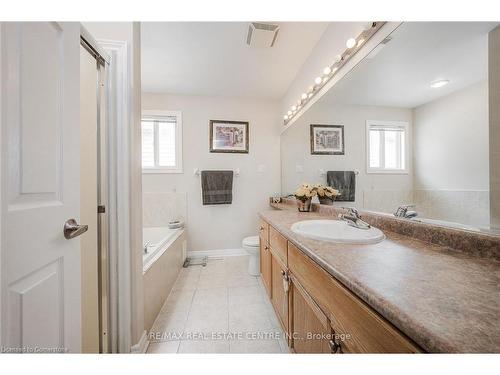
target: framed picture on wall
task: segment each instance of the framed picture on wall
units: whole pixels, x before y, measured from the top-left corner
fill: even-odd
[[[210,152],[217,153],[249,153],[249,122],[216,120],[210,120],[209,129],[209,142]]]
[[[328,125],[310,124],[310,134],[311,154],[316,155],[344,155],[345,151],[344,146],[344,125]]]

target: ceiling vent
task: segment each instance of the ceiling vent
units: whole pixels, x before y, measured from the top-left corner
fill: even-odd
[[[271,24],[253,22],[249,24],[248,33],[246,43],[250,46],[256,48],[266,48],[273,47],[275,43],[279,30],[279,26]]]

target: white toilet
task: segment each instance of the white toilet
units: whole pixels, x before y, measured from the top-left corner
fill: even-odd
[[[242,244],[243,248],[250,256],[249,262],[248,271],[250,275],[257,276],[260,274],[259,253],[259,236],[250,236],[252,237],[247,237],[243,239]]]

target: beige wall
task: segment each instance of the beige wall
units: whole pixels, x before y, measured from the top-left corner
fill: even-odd
[[[430,190],[446,190],[487,191],[489,187],[488,158],[488,82],[482,81],[446,96],[415,108],[413,125],[415,189]]]
[[[161,309],[173,286],[181,269],[184,260],[182,248],[185,241],[185,234],[182,234],[162,255],[144,274],[144,313],[145,329],[149,331],[152,327],[153,323]]]
[[[184,96],[143,93],[142,104],[144,110],[176,110],[182,112],[183,124],[183,162],[184,172],[180,174],[143,174],[143,187],[144,193],[172,192],[187,193],[187,217],[188,251],[212,250],[241,248],[241,240],[246,236],[257,234],[257,215],[259,210],[265,209],[268,205],[267,197],[280,190],[280,135],[276,125],[279,120],[279,101],[198,96]],[[226,154],[209,152],[209,121],[212,119],[249,121],[249,154]],[[201,186],[200,177],[193,174],[195,168],[202,169],[240,169],[241,176],[233,178],[233,201],[231,205],[219,205],[203,206],[201,200]]]

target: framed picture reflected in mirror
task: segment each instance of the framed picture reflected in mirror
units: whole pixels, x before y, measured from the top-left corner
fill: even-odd
[[[328,125],[310,124],[310,133],[311,155],[344,155],[345,151],[344,144],[344,125]]]

